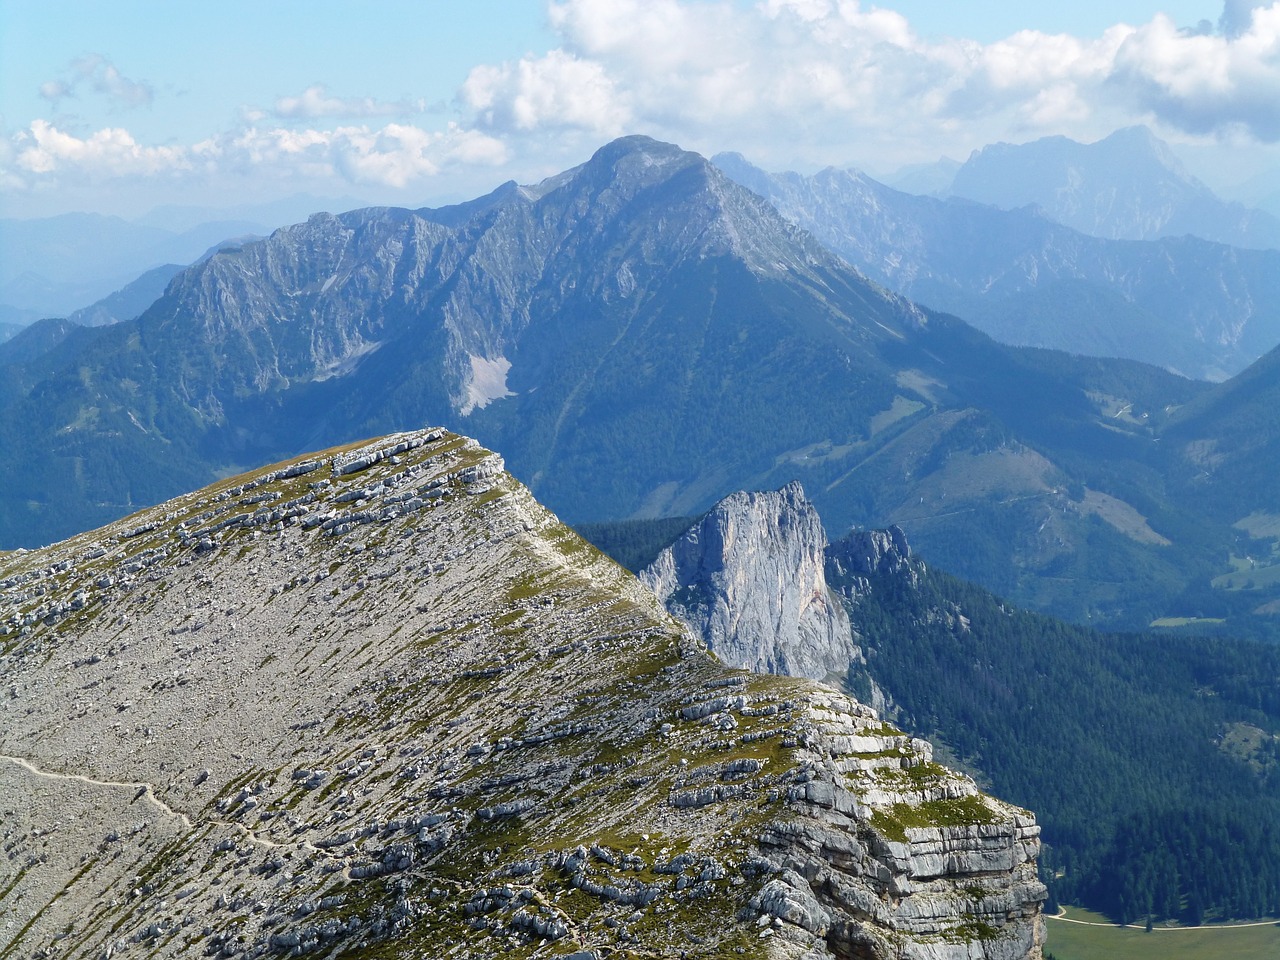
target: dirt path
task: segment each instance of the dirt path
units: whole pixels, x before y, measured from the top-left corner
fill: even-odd
[[[135,790],[139,793],[134,797],[135,801],[140,798],[145,799],[165,814],[180,821],[186,830],[192,830],[195,826],[187,815],[173,809],[155,795],[151,784],[136,782],[124,782],[104,781],[77,774],[64,774],[43,770],[24,758],[0,754],[0,760],[7,761],[20,767],[30,773],[41,778],[78,782],[91,785]]]
[[[78,782],[95,786],[118,788],[137,791],[134,800],[145,799],[166,815],[180,821],[187,832],[196,829],[196,824],[185,814],[170,807],[156,795],[151,784],[142,782],[122,782],[98,780],[83,775],[59,773],[43,770],[24,758],[0,754],[0,761],[7,761],[38,777],[49,779]],[[329,856],[327,852],[315,847],[308,841],[281,844],[269,839],[261,837],[244,825],[230,821],[211,819],[202,822],[234,829],[251,842],[268,848],[279,849],[302,849],[308,852]]]
[[[1153,926],[1152,932],[1172,932],[1202,930],[1230,930],[1250,927],[1269,926],[1280,926],[1280,921],[1273,920],[1255,922],[1179,927],[1169,927]],[[1080,920],[1067,917],[1065,909],[1061,913],[1054,915],[1045,915],[1046,919],[1051,919],[1069,923],[1118,929],[1145,929],[1145,923],[1121,925],[1112,923]]]

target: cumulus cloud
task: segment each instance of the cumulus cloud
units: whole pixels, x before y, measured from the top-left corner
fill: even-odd
[[[464,103],[476,112],[482,125],[492,128],[526,131],[548,126],[574,127],[607,136],[624,131],[631,119],[630,109],[601,64],[558,50],[539,58],[526,57],[515,63],[478,67],[472,70],[462,88],[460,96]]]
[[[190,168],[187,152],[181,148],[141,146],[124,128],[105,128],[82,138],[60,130],[44,120],[35,120],[28,129],[16,135],[9,143],[8,158],[12,166],[8,172],[42,175],[65,172],[88,173],[101,177],[136,175],[151,175]]]
[[[66,76],[48,81],[40,85],[38,92],[40,96],[55,105],[64,98],[77,96],[79,91],[86,87],[119,105],[127,107],[147,106],[153,102],[154,92],[149,83],[126,78],[113,63],[101,54],[93,53],[76,59],[69,64]]]
[[[316,84],[309,87],[297,96],[280,97],[275,101],[273,114],[280,119],[367,118],[387,116],[403,116],[426,111],[425,100],[388,102],[378,101],[370,97],[346,98],[331,96],[324,84]]]
[[[1133,32],[1118,49],[1110,79],[1114,87],[1125,92],[1134,102],[1165,121],[1189,132],[1207,134],[1242,129],[1264,142],[1280,142],[1280,3],[1251,8],[1248,25],[1243,27],[1237,14],[1222,35],[1187,35],[1178,31],[1169,19],[1159,14],[1152,22]]]
[[[266,172],[281,178],[338,178],[355,183],[402,189],[451,165],[497,165],[507,160],[506,146],[489,135],[450,124],[444,131],[431,132],[411,125],[389,124],[381,127],[343,126],[328,130],[253,126],[184,146],[143,146],[124,128],[106,128],[81,137],[57,127],[41,119],[8,140],[0,154],[0,178],[11,187],[70,178],[104,181],[130,177],[246,175],[259,176]]]
[[[605,135],[627,129],[698,141],[712,129],[720,141],[745,145],[775,142],[817,149],[836,142],[845,150],[859,138],[924,140],[966,129],[979,138],[994,132],[1032,136],[1091,128],[1100,134],[1120,125],[1152,121],[1193,134],[1243,130],[1265,143],[1279,140],[1280,3],[1227,2],[1218,33],[1208,24],[1182,31],[1160,14],[1145,25],[1117,24],[1093,38],[1026,30],[988,45],[961,38],[923,39],[898,12],[848,0],[764,0],[752,6],[715,0],[559,0],[549,5],[549,21],[560,37],[560,46],[546,55],[474,68],[459,96],[485,130],[514,139],[534,132],[573,129]]]

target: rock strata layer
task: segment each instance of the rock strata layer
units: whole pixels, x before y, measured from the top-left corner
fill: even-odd
[[[432,429],[339,448],[241,476],[43,550],[0,554],[0,957],[532,956],[674,956],[1007,958],[1040,956],[1042,888],[1034,880],[1039,833],[1031,814],[981,794],[972,782],[933,763],[928,745],[883,724],[867,706],[808,681],[729,670],[692,642],[642,585],[570,532],[503,471],[501,459],[467,439]]]

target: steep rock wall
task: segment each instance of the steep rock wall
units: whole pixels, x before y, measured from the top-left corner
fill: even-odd
[[[757,671],[822,679],[834,672],[841,673],[859,652],[852,640],[847,614],[827,586],[824,568],[827,542],[821,519],[798,482],[774,492],[734,494],[722,500],[639,575],[675,616],[685,622],[725,663]]]

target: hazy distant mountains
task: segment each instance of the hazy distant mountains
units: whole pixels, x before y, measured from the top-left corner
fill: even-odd
[[[68,214],[43,220],[0,220],[0,320],[23,324],[42,317],[64,316],[106,296],[137,279],[143,272],[166,263],[190,263],[216,243],[232,236],[264,232],[260,224],[237,221],[208,222],[183,233],[142,226],[119,218],[92,214]]]
[[[1241,249],[1189,236],[1144,242],[1101,239],[1058,224],[1033,209],[1004,210],[966,200],[910,195],[888,187],[856,171],[829,168],[811,176],[764,173],[737,154],[721,154],[713,161],[737,181],[769,199],[784,215],[813,234],[877,282],[934,308],[957,314],[1003,342],[1146,361],[1199,378],[1224,379],[1280,343],[1280,251]]]
[[[1093,144],[1083,144],[1058,135],[1019,145],[998,143],[974,152],[956,172],[948,194],[1008,209],[1035,205],[1049,218],[1086,234],[1111,239],[1148,240],[1189,235],[1241,247],[1280,249],[1280,219],[1262,211],[1222,201],[1203,183],[1188,173],[1170,149],[1145,127],[1124,128]]]
[[[216,244],[233,237],[265,234],[277,226],[300,221],[319,209],[349,209],[359,202],[329,201],[301,194],[272,203],[221,210],[190,207],[160,207],[134,222],[113,216],[77,213],[47,218],[0,220],[0,324],[22,325],[44,317],[63,317],[92,305],[140,279],[140,275],[168,264],[190,264]],[[149,291],[155,287],[154,275],[124,297],[131,303],[138,301],[143,288]],[[92,312],[80,322],[109,322],[103,312]],[[138,314],[164,291],[162,286],[129,318]]]
[[[191,266],[141,318],[101,328],[40,328],[0,349],[0,444],[17,453],[0,464],[0,544],[33,544],[94,525],[236,469],[327,444],[437,421],[460,426],[495,449],[552,506],[573,521],[696,513],[732,489],[804,480],[830,529],[895,522],[904,525],[925,556],[1029,603],[1075,617],[1139,624],[1172,611],[1186,588],[1230,570],[1240,516],[1200,501],[1216,489],[1202,478],[1204,397],[1228,395],[1148,366],[1004,347],[954,318],[931,313],[872,284],[758,197],[697,156],[641,137],[603,147],[589,162],[533,187],[507,185],[471,203],[437,210],[372,209],[317,217]],[[1188,442],[1163,440],[1173,417]],[[1248,468],[1265,474],[1269,451]]]

